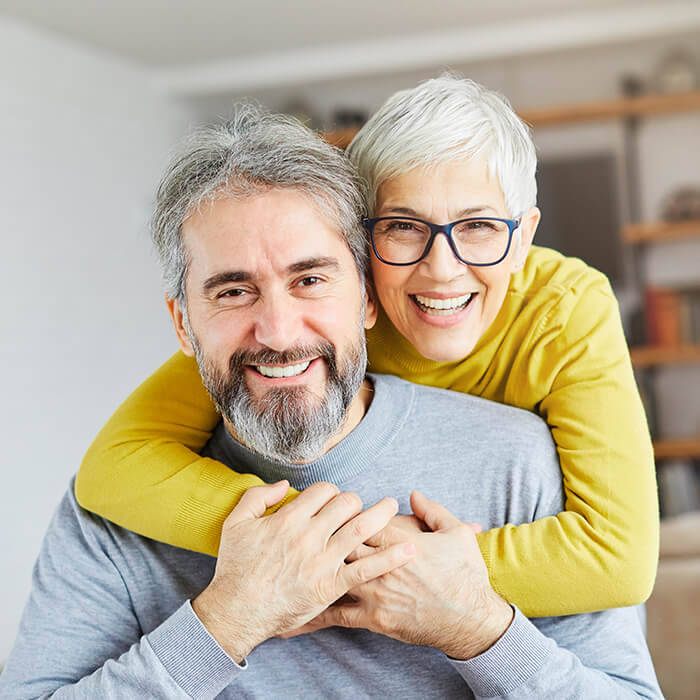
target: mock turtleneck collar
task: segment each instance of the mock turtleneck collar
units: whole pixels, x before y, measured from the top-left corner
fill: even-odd
[[[356,476],[372,465],[377,456],[389,446],[411,409],[414,398],[414,386],[395,377],[380,375],[367,375],[374,390],[372,401],[364,417],[353,431],[334,447],[318,459],[306,464],[288,464],[276,462],[260,455],[237,441],[227,430],[223,422],[219,424],[203,453],[220,461],[239,472],[254,473],[268,484],[286,478],[294,489],[301,490],[318,481],[327,481],[340,484]]]

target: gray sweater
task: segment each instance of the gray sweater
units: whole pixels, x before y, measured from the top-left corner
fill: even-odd
[[[97,699],[128,698],[279,698],[501,698],[533,699],[661,697],[636,609],[632,608],[556,618],[526,619],[518,610],[506,634],[488,651],[469,661],[454,661],[432,648],[413,646],[368,631],[333,628],[287,640],[272,638],[255,649],[242,667],[229,658],[195,616],[189,603],[213,578],[214,558],[172,547],[134,534],[81,509],[74,499],[72,483],[51,523],[35,568],[32,588],[14,648],[0,680],[0,697],[9,700],[44,697]],[[409,512],[408,495],[416,488],[453,511],[462,520],[480,522],[486,528],[527,522],[559,512],[562,507],[562,485],[554,446],[546,425],[533,414],[469,396],[410,384],[392,377],[374,376],[375,394],[365,418],[347,438],[317,461],[306,465],[281,465],[261,458],[233,440],[221,426],[208,445],[207,453],[242,471],[253,471],[269,482],[285,477],[299,490],[318,480],[329,480],[360,495],[366,506],[387,495],[397,497],[402,512]]]

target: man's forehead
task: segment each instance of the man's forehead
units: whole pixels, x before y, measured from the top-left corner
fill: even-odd
[[[217,275],[236,273],[240,279],[252,279],[272,275],[285,275],[321,267],[337,273],[350,272],[356,267],[352,253],[336,222],[320,212],[317,206],[301,193],[290,191],[273,191],[245,199],[220,199],[194,212],[182,226],[183,242],[190,263],[189,267],[200,283]]]

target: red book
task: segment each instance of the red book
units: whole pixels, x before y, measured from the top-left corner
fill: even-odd
[[[675,347],[681,344],[681,302],[680,295],[675,290],[651,287],[645,291],[645,314],[648,343],[654,345]]]

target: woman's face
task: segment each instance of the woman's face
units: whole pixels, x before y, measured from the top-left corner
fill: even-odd
[[[518,252],[515,234],[507,257],[495,266],[471,267],[459,261],[454,255],[444,234],[437,236],[427,257],[414,265],[403,267],[387,265],[372,255],[372,269],[378,298],[388,316],[400,333],[409,340],[422,356],[437,361],[455,361],[467,356],[496,317],[505,297],[511,274],[522,267],[539,219],[539,211],[534,207],[523,215],[521,223],[522,243]],[[430,169],[418,168],[384,182],[377,192],[376,217],[397,215],[415,217],[438,224],[444,224],[464,218],[481,216],[511,219],[497,177],[490,175],[485,162],[480,159],[449,162]],[[441,300],[441,306],[449,307],[436,311],[429,308],[430,300]]]

